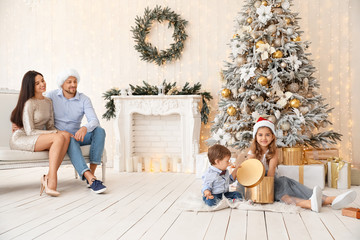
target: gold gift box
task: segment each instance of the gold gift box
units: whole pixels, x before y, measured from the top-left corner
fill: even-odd
[[[335,148],[331,148],[327,149],[306,149],[304,152],[304,158],[306,159],[323,160],[327,160],[328,158],[335,157],[339,157],[339,150]]]
[[[282,149],[282,164],[285,165],[303,165],[304,163],[303,152],[303,148],[301,147],[287,147]]]
[[[253,202],[260,203],[273,203],[274,201],[274,177],[264,177],[262,181],[257,185],[254,187],[246,187],[245,190],[245,199],[248,200],[252,200]]]

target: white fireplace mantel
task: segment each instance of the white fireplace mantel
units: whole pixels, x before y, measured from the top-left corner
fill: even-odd
[[[132,172],[137,166],[133,166],[132,157],[132,122],[133,114],[136,113],[144,115],[161,115],[180,114],[181,133],[181,155],[182,171],[193,173],[195,172],[195,156],[199,151],[199,144],[201,121],[201,116],[199,112],[199,103],[202,97],[198,95],[149,95],[147,96],[114,96],[110,97],[114,100],[116,111],[116,117],[114,126],[116,142],[115,146],[114,167],[117,171],[123,171]]]

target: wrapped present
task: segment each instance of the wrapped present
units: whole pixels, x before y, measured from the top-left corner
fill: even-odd
[[[347,189],[351,187],[351,167],[350,163],[347,162],[342,160],[342,159],[337,157],[333,157],[328,159],[328,187],[342,189]]]
[[[356,186],[360,185],[360,168],[354,167],[352,167],[351,170],[351,185],[358,185]]]
[[[312,189],[313,187],[318,186],[322,189],[324,189],[325,185],[325,168],[323,164],[311,164],[307,165],[301,165],[297,166],[287,165],[278,165],[277,172],[278,176],[285,176],[295,180],[308,187]]]
[[[331,148],[327,149],[306,149],[304,152],[304,157],[307,161],[307,159],[322,160],[326,160],[331,157],[339,157],[339,150],[335,148]]]
[[[303,152],[303,148],[301,147],[287,147],[282,149],[282,164],[287,165],[303,165],[304,163]]]
[[[353,218],[360,219],[360,209],[358,208],[343,208],[342,211],[342,215],[345,216],[351,217]]]

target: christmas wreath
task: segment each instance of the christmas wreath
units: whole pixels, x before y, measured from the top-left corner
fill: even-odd
[[[162,84],[164,87],[164,94],[169,95],[201,95],[202,99],[202,107],[200,112],[201,114],[201,121],[205,124],[207,124],[210,111],[208,106],[208,102],[213,98],[209,92],[200,92],[201,84],[197,82],[192,88],[187,81],[184,86],[181,90],[176,86],[176,82],[172,83],[166,83],[165,79]],[[111,96],[117,96],[121,95],[121,90],[116,88],[112,88],[104,93],[103,96],[106,102],[105,106],[106,112],[102,116],[103,119],[109,120],[115,116],[115,105],[113,99],[111,99]],[[144,81],[144,86],[140,86],[136,85],[136,86],[129,84],[131,93],[133,95],[158,95],[158,91],[159,91],[157,86],[153,86],[149,84]]]
[[[159,6],[156,6],[152,11],[148,8],[145,9],[145,14],[143,18],[138,16],[135,17],[136,26],[132,27],[133,37],[136,43],[135,48],[141,55],[141,59],[150,62],[154,62],[158,65],[162,65],[166,62],[170,62],[174,59],[179,59],[182,51],[184,47],[184,42],[188,36],[185,31],[185,27],[188,22],[180,18],[180,16],[173,11],[167,7],[163,9]],[[146,41],[146,37],[149,33],[151,29],[152,21],[157,21],[161,23],[164,21],[169,21],[168,28],[174,26],[174,32],[172,36],[175,42],[175,43],[170,44],[170,48],[163,50],[159,50],[150,43]]]

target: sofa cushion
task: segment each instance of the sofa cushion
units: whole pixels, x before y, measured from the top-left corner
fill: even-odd
[[[21,161],[42,160],[48,160],[49,158],[49,151],[33,152],[16,150],[12,150],[8,147],[0,147],[0,161]],[[81,150],[84,157],[89,157],[90,147],[90,145],[84,145],[86,146],[81,146]],[[68,160],[70,159],[67,153],[63,160]]]

